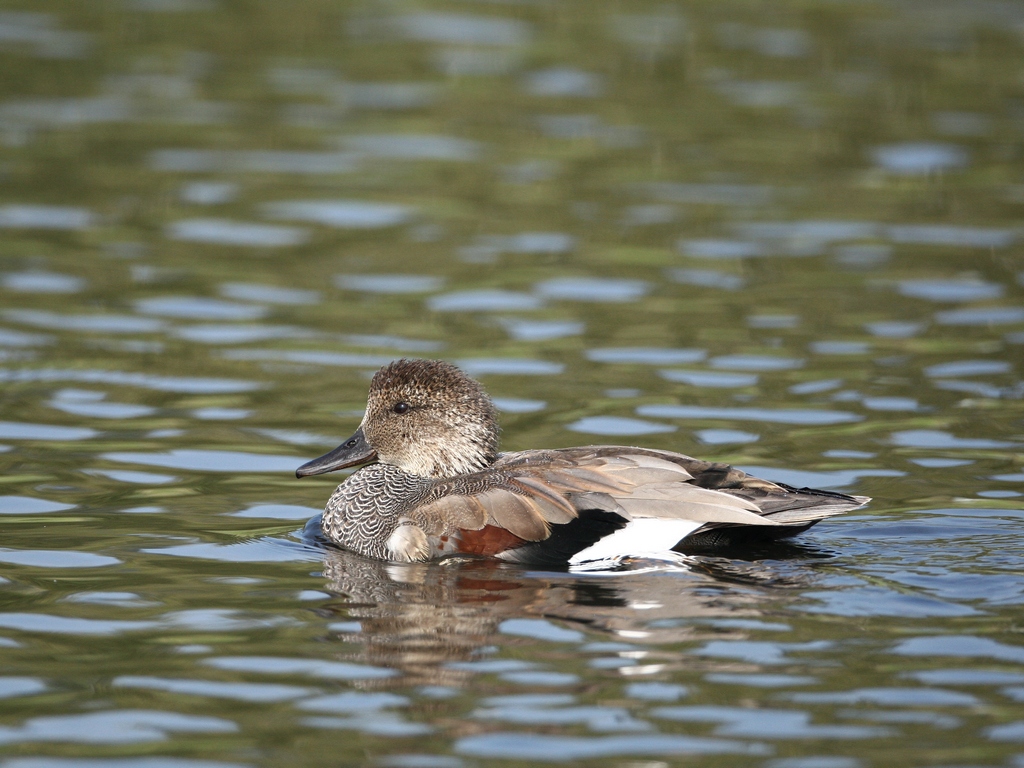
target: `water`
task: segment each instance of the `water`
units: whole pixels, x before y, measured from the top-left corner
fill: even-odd
[[[1024,766],[1024,411],[1024,302],[1021,59],[1024,10],[1013,4],[883,2],[828,4],[525,2],[224,4],[213,0],[134,0],[117,6],[53,2],[43,11],[0,10],[0,659],[1,768],[196,768],[350,764],[421,768],[560,763],[619,766],[754,765],[769,768],[867,768],[871,766]],[[871,507],[823,524],[786,546],[632,563],[620,573],[531,571],[484,561],[401,565],[369,562],[323,546],[311,524],[339,477],[294,480],[293,469],[352,433],[374,368],[399,356],[444,356],[482,379],[501,407],[505,448],[637,442],[737,464],[769,478],[875,496]]]

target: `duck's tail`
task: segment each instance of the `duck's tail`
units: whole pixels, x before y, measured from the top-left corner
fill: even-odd
[[[845,494],[809,488],[796,488],[780,483],[775,483],[787,493],[767,499],[758,499],[762,516],[780,525],[773,526],[742,526],[711,523],[694,532],[678,545],[683,549],[715,549],[753,541],[767,541],[788,538],[805,531],[821,520],[842,514],[862,507],[871,501],[871,497]]]

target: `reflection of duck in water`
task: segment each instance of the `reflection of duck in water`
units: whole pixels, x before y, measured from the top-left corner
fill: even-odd
[[[403,685],[461,685],[474,674],[530,667],[500,650],[530,641],[517,636],[515,621],[526,619],[526,627],[549,626],[557,633],[574,628],[581,632],[580,641],[593,635],[639,648],[659,648],[646,663],[655,662],[666,669],[695,663],[692,657],[665,650],[680,642],[745,638],[742,623],[719,625],[721,619],[755,620],[768,613],[777,614],[781,605],[800,594],[791,587],[807,587],[809,572],[801,565],[790,569],[781,561],[748,564],[717,558],[690,558],[688,571],[679,564],[659,562],[659,569],[625,570],[613,578],[589,573],[531,571],[493,559],[453,559],[420,563],[393,563],[371,560],[350,552],[328,547],[323,554],[326,588],[343,599],[322,604],[317,611],[359,624],[349,629],[339,627],[337,637],[359,650],[345,658],[402,671]],[[551,663],[578,658],[579,647],[568,645],[564,654],[549,649],[544,656]],[[773,555],[806,559],[814,552],[777,548]],[[360,686],[388,686],[387,679],[367,681]]]
[[[870,499],[811,489],[798,489],[756,478],[724,464],[703,461],[667,451],[605,445],[499,454],[496,410],[481,385],[453,366],[441,361],[400,360],[382,368],[373,376],[366,412],[359,430],[337,449],[298,468],[299,478],[375,461],[351,475],[331,496],[321,521],[325,535],[341,547],[373,558],[395,561],[422,561],[454,554],[474,554],[533,564],[573,564],[667,551],[676,547],[728,543],[740,538],[775,539],[795,535],[822,519],[857,508]]]

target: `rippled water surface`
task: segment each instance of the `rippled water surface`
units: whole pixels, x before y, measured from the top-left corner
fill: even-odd
[[[230,3],[225,0],[6,3],[0,17],[0,760],[1,768],[225,768],[229,766],[368,765],[415,768],[561,763],[653,768],[671,765],[848,768],[875,766],[1024,766],[1024,300],[1024,5],[998,2],[777,3],[565,0]],[[770,479],[874,496],[869,508],[822,524],[785,547],[633,563],[621,573],[539,572],[481,561],[388,566],[324,547],[309,525],[339,478],[294,479],[293,468],[346,438],[358,423],[371,371],[398,356],[445,357],[484,381],[502,410],[505,448],[632,442],[731,462]]]

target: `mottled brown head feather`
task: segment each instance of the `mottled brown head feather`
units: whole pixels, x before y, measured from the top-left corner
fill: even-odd
[[[362,427],[366,438],[382,462],[395,465],[412,474],[429,477],[449,477],[482,469],[492,463],[497,454],[499,430],[496,409],[481,385],[452,364],[443,361],[401,359],[381,368],[373,377]]]

